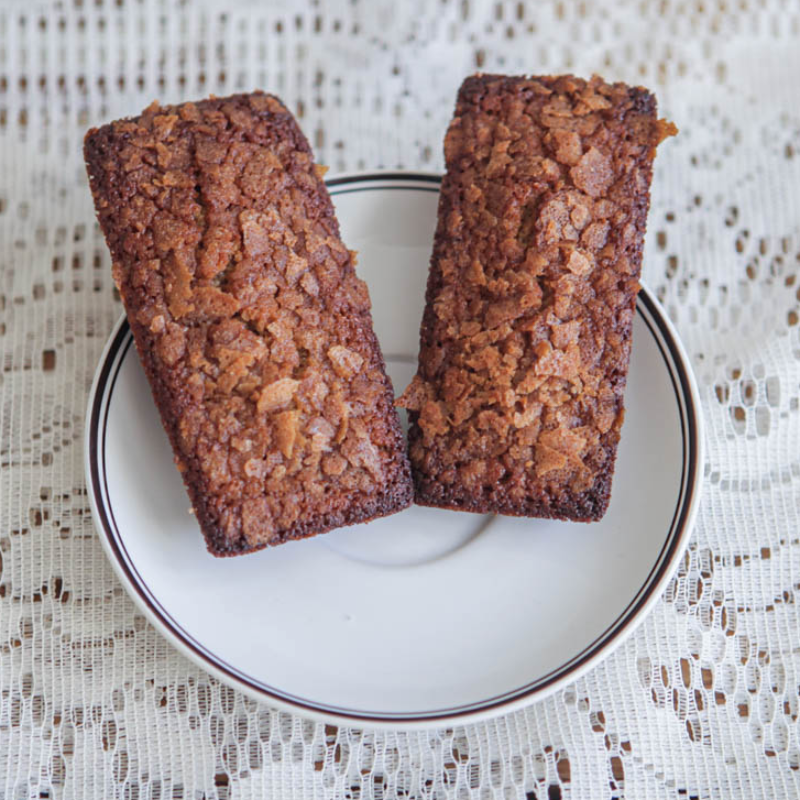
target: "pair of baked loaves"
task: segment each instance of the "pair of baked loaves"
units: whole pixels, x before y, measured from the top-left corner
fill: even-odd
[[[655,147],[675,129],[657,118],[654,97],[643,89],[568,76],[525,78],[486,75],[464,81],[445,141],[446,162],[422,323],[418,372],[396,404],[410,411],[408,455],[372,322],[367,287],[355,274],[355,255],[343,245],[323,174],[294,118],[276,97],[260,93],[147,109],[136,119],[117,121],[86,134],[85,155],[97,215],[111,252],[114,276],[152,391],[209,550],[219,556],[240,554],[399,511],[413,502],[462,510],[590,521],[601,518],[607,507],[623,415],[623,402]]]

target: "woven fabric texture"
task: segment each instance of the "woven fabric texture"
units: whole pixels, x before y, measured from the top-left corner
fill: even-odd
[[[42,3],[12,1],[0,7],[0,799],[117,797],[135,800],[272,797],[325,798],[626,798],[797,797],[800,792],[800,281],[800,110],[800,6],[792,0],[716,0],[485,2],[470,0],[234,3],[82,0]],[[108,253],[96,226],[80,150],[88,126],[137,112],[155,98],[169,102],[262,87],[281,96],[297,116],[320,160],[336,171],[379,168],[442,169],[442,140],[460,80],[475,70],[533,74],[571,72],[648,85],[681,134],[662,147],[657,161],[645,258],[645,278],[679,329],[699,381],[707,430],[706,488],[695,531],[681,569],[652,614],[627,643],[586,677],[527,710],[466,727],[421,733],[361,732],[313,723],[257,704],[212,679],[173,649],[144,619],[115,578],[92,526],[83,475],[82,442],[86,396],[107,335],[122,309],[113,291]]]

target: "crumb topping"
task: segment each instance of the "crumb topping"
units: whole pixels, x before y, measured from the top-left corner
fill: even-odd
[[[204,507],[202,516],[223,548],[250,548],[280,540],[310,516],[345,519],[350,506],[389,487],[406,484],[404,505],[410,500],[410,481],[390,386],[372,329],[368,290],[354,272],[354,255],[342,244],[330,200],[306,141],[289,112],[272,95],[254,94],[164,108],[154,104],[137,119],[118,121],[87,135],[86,153],[99,218],[112,253],[114,277],[121,294],[177,456]]]
[[[594,79],[477,76],[464,81],[445,141],[447,172],[442,185],[417,374],[396,404],[411,411],[410,455],[421,500],[496,509],[526,505],[547,515],[595,515],[602,513],[623,415],[622,397],[626,377],[653,158],[657,143],[675,130],[655,117],[655,99],[644,90]]]

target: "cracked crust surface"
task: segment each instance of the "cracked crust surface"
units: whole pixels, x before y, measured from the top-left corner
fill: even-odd
[[[443,180],[421,332],[418,373],[396,404],[409,410],[409,448],[417,503],[472,511],[589,521],[601,518],[607,507],[624,410],[623,405],[655,147],[675,127],[657,119],[655,99],[646,90],[569,76],[529,78],[486,75],[467,78],[459,91],[455,115],[445,138],[446,175]]]
[[[153,104],[137,119],[121,120],[87,132],[85,157],[98,218],[111,252],[114,275],[153,394],[208,547],[214,555],[235,555],[402,510],[412,502],[412,484],[401,430],[392,402],[392,389],[373,329],[367,287],[354,273],[355,255],[342,244],[330,199],[307,142],[290,112],[273,96],[257,93],[164,107]]]

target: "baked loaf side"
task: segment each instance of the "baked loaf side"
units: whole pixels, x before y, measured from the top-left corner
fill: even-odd
[[[341,242],[332,204],[307,142],[289,111],[274,97],[258,93],[168,107],[151,106],[137,119],[118,121],[86,134],[85,156],[98,218],[112,255],[114,279],[122,297],[135,341],[209,550],[216,555],[234,555],[398,511],[412,502],[412,484],[391,386],[373,329],[367,288],[354,272],[354,256]]]
[[[445,138],[446,174],[443,181],[422,326],[418,373],[397,404],[410,410],[409,444],[417,503],[474,511],[580,520],[598,520],[607,508],[623,412],[623,402],[655,147],[675,127],[657,120],[655,98],[643,89],[571,77],[519,78],[487,75],[468,78],[460,88],[455,115]]]

